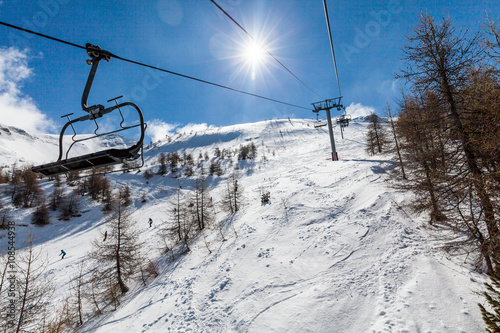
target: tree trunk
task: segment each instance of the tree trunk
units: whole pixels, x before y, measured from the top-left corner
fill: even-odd
[[[467,132],[465,131],[459,114],[457,108],[454,97],[445,72],[443,69],[441,75],[443,82],[443,87],[445,95],[449,104],[452,118],[455,126],[459,133],[462,146],[466,159],[468,167],[472,175],[473,184],[484,210],[484,217],[490,239],[488,243],[490,246],[491,256],[494,257],[500,253],[500,247],[498,242],[499,230],[495,220],[493,204],[487,192],[482,173],[477,163],[475,155],[471,146]]]
[[[392,131],[396,149],[397,154],[401,169],[403,179],[407,179],[404,168],[404,166],[402,158],[399,144],[397,136],[396,129],[389,105],[387,105],[387,111],[390,121]]]
[[[33,249],[32,248],[32,243],[29,249],[29,253],[25,278],[24,288],[23,292],[21,305],[19,311],[19,318],[16,330],[16,333],[20,332],[22,323],[23,323],[24,317],[24,313],[26,309],[26,304],[28,292],[30,278],[32,259],[33,258],[32,253]]]
[[[118,220],[117,233],[118,231],[117,238],[116,259],[117,280],[121,291],[122,293],[126,293],[129,289],[125,284],[123,281],[121,274],[121,261],[120,263],[121,256],[120,252],[121,248],[121,217],[122,219],[121,212],[121,205],[122,204],[118,203],[119,207],[118,208]]]

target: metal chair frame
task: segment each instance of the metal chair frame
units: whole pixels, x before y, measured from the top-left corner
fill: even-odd
[[[98,104],[88,107],[87,102],[90,91],[100,60],[110,61],[111,57],[111,53],[91,44],[87,44],[87,54],[92,58],[87,60],[87,64],[92,65],[82,97],[81,104],[83,111],[87,112],[87,115],[72,120],[68,117],[73,114],[61,116],[68,118],[68,122],[62,128],[59,138],[59,156],[56,162],[46,164],[33,167],[32,170],[47,176],[51,176],[72,171],[79,171],[112,165],[129,161],[134,160],[141,157],[142,163],[141,168],[144,163],[143,157],[143,142],[147,125],[144,121],[142,112],[138,106],[131,102],[118,103],[117,101],[121,96],[108,100],[108,102],[115,101],[116,105],[106,108],[102,105]],[[76,157],[69,158],[69,152],[76,143],[127,130],[138,127],[141,129],[140,137],[136,144],[124,149],[109,149],[98,152]],[[116,130],[110,131],[103,133],[97,133],[99,126],[96,120],[115,110],[119,111],[121,117],[120,128]],[[97,126],[93,136],[80,139],[75,139],[77,134],[73,124],[89,120],[93,120]],[[123,126],[125,121],[121,108],[124,107],[133,107],[139,116],[139,123],[128,126]],[[70,126],[73,130],[74,134],[72,138],[73,141],[65,153],[63,140],[66,129]],[[119,171],[126,171],[134,168],[128,167]]]

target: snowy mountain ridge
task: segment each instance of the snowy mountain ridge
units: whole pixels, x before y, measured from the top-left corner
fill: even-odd
[[[0,125],[0,168],[5,168],[10,166],[16,162],[30,164],[34,165],[56,161],[59,154],[59,135],[47,134],[35,134],[29,133],[22,129],[16,127]],[[114,133],[100,137],[95,140],[83,141],[74,145],[69,156],[83,155],[89,152],[118,147],[131,146],[136,142],[132,140]],[[72,143],[72,135],[65,135],[64,140],[64,145],[65,149]],[[79,139],[85,137],[85,135],[79,135],[74,138]]]
[[[345,139],[341,140],[337,128],[335,133],[340,161],[331,162],[327,128],[314,128],[313,120],[287,119],[213,128],[176,134],[145,149],[145,167],[138,173],[112,174],[108,176],[114,186],[129,185],[134,197],[130,214],[147,245],[145,251],[160,267],[160,275],[145,287],[138,281],[129,282],[132,288],[124,297],[121,306],[98,317],[93,317],[91,306],[86,304],[86,320],[81,332],[422,332],[478,332],[485,329],[476,303],[484,301],[473,291],[481,291],[486,277],[473,271],[459,259],[448,257],[441,247],[446,244],[446,230],[429,226],[425,216],[415,216],[404,207],[407,198],[412,195],[392,188],[387,169],[393,166],[389,155],[368,156],[364,150],[366,122],[354,120],[344,133]],[[221,177],[207,176],[212,198],[218,204],[231,170],[238,164],[238,179],[244,194],[244,207],[231,217],[219,208],[216,217],[226,241],[222,240],[217,226],[211,226],[207,232],[192,240],[191,252],[172,256],[159,251],[158,229],[168,221],[169,202],[180,183],[186,192],[193,186],[193,178],[156,175],[146,182],[143,176],[145,169],[156,174],[158,154],[176,151],[189,153],[196,157],[207,152],[210,160],[201,162],[206,168],[213,157],[214,148],[233,149],[253,141],[258,149],[258,158],[252,161],[226,161],[222,164],[227,170]],[[79,263],[85,261],[93,239],[101,237],[108,220],[98,203],[83,198],[81,215],[66,223],[53,216],[51,225],[43,227],[18,227],[19,241],[32,229],[39,245],[49,254],[48,272],[58,287],[52,300],[54,305],[64,300]],[[47,158],[27,149],[30,145],[45,153],[54,148],[58,138],[48,135],[36,137],[17,132],[8,139],[0,134],[0,153],[3,165],[20,158],[41,163]],[[22,210],[14,218],[18,224],[28,224],[29,210]],[[270,191],[271,204],[261,204],[261,191]],[[64,261],[56,257],[62,247],[68,254]],[[42,186],[48,194],[52,188],[51,183],[43,181]],[[0,230],[0,246],[4,249],[6,240]],[[155,222],[150,229],[146,223],[149,217]],[[144,193],[146,202],[139,200]]]

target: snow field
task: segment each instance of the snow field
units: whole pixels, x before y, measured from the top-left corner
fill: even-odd
[[[484,300],[474,291],[481,291],[485,276],[472,272],[460,257],[449,259],[440,248],[444,244],[443,231],[428,228],[426,217],[413,215],[403,207],[411,193],[403,193],[390,187],[385,169],[391,166],[388,155],[367,156],[364,150],[365,123],[354,122],[346,129],[344,141],[336,128],[336,141],[340,162],[331,162],[328,136],[326,128],[314,129],[310,120],[270,120],[222,128],[210,128],[202,133],[188,133],[146,152],[146,164],[152,163],[159,152],[183,149],[196,155],[205,149],[212,157],[214,148],[235,148],[252,140],[258,148],[257,161],[240,163],[239,182],[244,190],[245,206],[231,218],[221,211],[216,220],[223,221],[224,243],[215,227],[205,234],[210,254],[201,235],[192,242],[192,251],[172,261],[170,255],[159,255],[157,233],[160,222],[167,220],[168,203],[179,180],[155,175],[146,185],[142,174],[129,173],[109,176],[114,184],[129,184],[135,197],[132,216],[148,245],[146,252],[161,263],[161,275],[144,288],[138,282],[126,296],[118,309],[86,323],[81,332],[481,332],[484,326],[476,303]],[[57,221],[45,228],[34,228],[38,240],[51,257],[49,271],[58,286],[54,302],[63,298],[80,261],[84,261],[92,239],[105,229],[106,218],[95,203],[85,201],[83,215],[69,222]],[[218,202],[227,173],[221,179],[209,177],[212,197]],[[271,192],[271,204],[262,205],[260,199],[262,189]],[[61,261],[56,257],[62,247],[69,255]],[[191,180],[180,179],[184,189],[190,188]],[[148,202],[140,203],[141,192],[146,192]],[[149,217],[155,222],[151,229],[146,223]],[[260,161],[264,153],[268,160]]]

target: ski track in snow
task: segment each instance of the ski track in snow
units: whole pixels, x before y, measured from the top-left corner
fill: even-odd
[[[147,162],[152,161],[159,152],[183,148],[197,152],[207,150],[211,156],[215,147],[235,148],[253,139],[258,148],[258,161],[264,153],[269,161],[243,163],[239,181],[244,190],[245,207],[233,217],[227,219],[224,231],[227,242],[222,242],[215,228],[207,237],[212,253],[208,252],[201,237],[194,241],[191,252],[171,261],[169,255],[162,255],[160,276],[144,288],[139,283],[126,295],[119,309],[91,320],[82,327],[82,332],[473,332],[485,330],[476,302],[484,302],[474,291],[483,290],[482,283],[486,278],[461,266],[460,261],[447,259],[440,247],[444,243],[426,225],[426,216],[413,216],[399,207],[407,195],[388,186],[385,170],[392,165],[387,155],[367,156],[364,150],[365,123],[354,123],[346,129],[344,141],[336,131],[336,140],[340,161],[330,162],[328,134],[324,128],[314,129],[310,120],[274,120],[213,130],[194,136],[180,136],[173,142],[148,151]],[[70,222],[57,222],[46,228],[33,228],[51,257],[63,247],[68,254],[67,259],[50,261],[49,272],[60,286],[54,299],[62,299],[77,268],[98,232],[104,230],[106,218],[94,203],[86,202],[87,212]],[[136,197],[133,217],[144,231],[144,239],[153,240],[160,220],[166,220],[165,212],[178,180],[156,176],[145,186],[143,177],[134,173],[110,176],[116,184],[129,183]],[[271,191],[271,204],[260,205],[260,188]],[[218,179],[212,181],[214,194],[225,184]],[[147,191],[148,203],[138,203],[141,191]],[[150,229],[146,226],[147,217],[152,217],[155,225]],[[150,253],[156,255],[154,242],[150,241]],[[23,235],[30,228],[23,228],[19,234]]]

